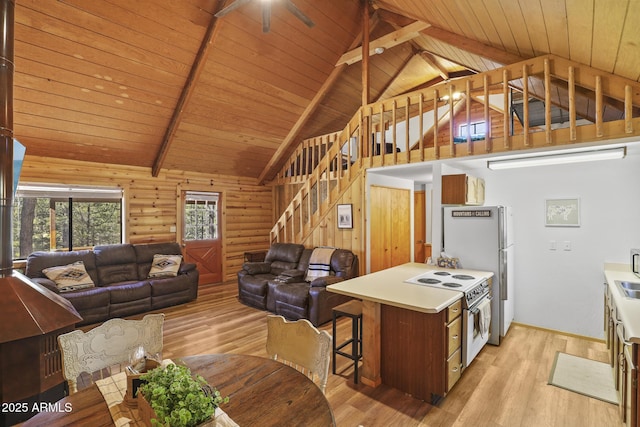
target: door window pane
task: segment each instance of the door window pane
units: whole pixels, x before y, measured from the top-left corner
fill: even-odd
[[[219,198],[217,193],[205,193],[187,192],[185,199],[184,212],[184,241],[195,240],[213,240],[219,238],[218,208]]]

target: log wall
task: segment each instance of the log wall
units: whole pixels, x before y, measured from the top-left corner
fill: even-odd
[[[221,193],[222,198],[223,278],[232,280],[242,264],[245,251],[265,249],[269,247],[269,233],[273,223],[271,187],[258,185],[254,179],[170,170],[162,170],[158,177],[152,177],[150,168],[125,166],[48,158],[26,155],[19,182],[108,186],[118,186],[124,189],[125,210],[124,239],[130,243],[141,243],[177,241],[178,237],[171,229],[178,224],[178,195],[181,190],[203,190]]]

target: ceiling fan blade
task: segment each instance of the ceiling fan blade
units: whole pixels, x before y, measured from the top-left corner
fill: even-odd
[[[263,33],[267,33],[270,31],[271,11],[271,2],[269,1],[265,1],[267,2],[263,2],[262,9],[262,17]]]
[[[308,17],[293,4],[291,0],[286,0],[285,3],[286,8],[300,20],[306,25],[310,28],[314,26],[315,25],[313,21]]]
[[[214,15],[215,17],[220,18],[235,10],[244,5],[250,2],[252,0],[236,0],[228,6],[224,8]]]

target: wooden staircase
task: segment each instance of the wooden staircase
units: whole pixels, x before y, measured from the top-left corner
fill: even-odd
[[[360,208],[364,199],[364,172],[371,167],[408,164],[446,159],[576,145],[618,143],[620,139],[640,135],[640,83],[551,55],[545,55],[510,65],[488,72],[445,82],[401,96],[361,107],[343,131],[303,141],[274,180],[276,185],[297,185],[299,189],[271,229],[271,242],[281,241],[305,243],[318,227],[336,227],[333,217],[330,226],[327,218],[334,214],[335,205],[344,202],[345,194],[349,194],[349,201],[359,197],[357,204]],[[469,125],[479,119],[486,123],[485,139],[475,140],[469,132],[461,138],[456,133],[460,124]],[[535,101],[544,101],[544,125],[530,126],[530,106]],[[558,127],[552,123],[552,107],[568,111],[568,124]],[[521,122],[514,121],[511,99],[514,92],[521,101]],[[354,213],[354,224],[364,221],[364,208]],[[314,245],[333,244],[321,238],[314,238]],[[502,100],[496,105],[495,98]]]

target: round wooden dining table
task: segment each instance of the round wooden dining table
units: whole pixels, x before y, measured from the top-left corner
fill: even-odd
[[[306,376],[294,369],[279,362],[263,357],[235,354],[209,354],[183,357],[174,359],[175,364],[183,364],[190,368],[192,373],[201,375],[224,396],[229,396],[229,402],[220,406],[228,416],[240,426],[336,426],[331,408],[326,398],[318,386]],[[25,422],[22,426],[45,426],[49,427],[64,426],[114,426],[108,407],[97,386],[93,385],[61,400],[58,406],[71,408],[70,412],[46,412],[40,413]]]

